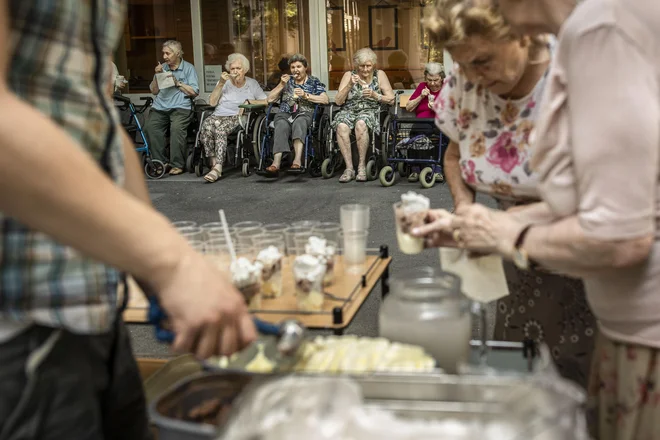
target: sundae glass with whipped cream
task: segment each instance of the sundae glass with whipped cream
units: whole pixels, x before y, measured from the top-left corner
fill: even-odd
[[[324,302],[323,285],[323,281],[326,269],[326,262],[311,255],[304,254],[295,258],[293,265],[293,271],[297,301],[299,310],[308,311],[321,311]]]
[[[261,308],[262,266],[261,262],[252,262],[248,259],[244,257],[239,257],[236,261],[231,264],[231,272],[233,284],[243,295],[247,304],[249,309],[257,309]]]
[[[305,248],[305,253],[315,257],[324,262],[326,266],[326,269],[323,281],[323,285],[326,286],[331,284],[334,278],[334,271],[336,251],[337,247],[336,243],[330,242],[323,238],[313,236],[309,238]]]
[[[262,265],[262,280],[261,293],[264,298],[277,298],[281,296],[282,292],[282,263],[283,255],[277,247],[272,245],[260,251],[256,258],[256,262]]]
[[[430,208],[430,202],[429,198],[411,191],[401,195],[401,201],[393,204],[397,229],[396,234],[399,247],[404,254],[417,254],[423,251],[424,247],[424,238],[413,237],[410,233],[415,227],[422,226],[427,213]]]

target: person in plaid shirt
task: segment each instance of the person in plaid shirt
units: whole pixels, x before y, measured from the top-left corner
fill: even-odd
[[[241,295],[209,261],[195,252],[162,215],[152,209],[134,145],[121,128],[109,91],[112,76],[111,56],[122,32],[126,6],[121,0],[31,0],[0,0],[0,36],[9,49],[0,53],[0,165],[4,171],[0,175],[0,439],[141,439],[149,437],[142,385],[121,315],[118,295],[124,272],[133,275],[147,291],[155,292],[169,316],[177,337],[173,345],[174,350],[194,352],[199,358],[232,353],[254,340],[257,334]]]

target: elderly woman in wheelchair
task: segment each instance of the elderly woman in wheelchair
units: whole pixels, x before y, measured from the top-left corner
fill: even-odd
[[[394,94],[388,78],[384,71],[375,69],[377,58],[375,53],[370,48],[364,48],[357,51],[353,58],[354,70],[345,73],[341,81],[335,100],[336,104],[342,106],[332,122],[332,128],[336,130],[337,139],[346,167],[339,181],[348,182],[354,179],[360,182],[367,181],[366,164],[366,158],[369,147],[369,132],[376,133],[380,130],[380,116],[381,104],[386,104],[390,105],[394,103]],[[354,129],[359,156],[357,175],[353,165],[350,135]]]
[[[268,95],[268,102],[272,103],[280,99],[279,112],[274,115],[273,154],[273,163],[264,170],[269,177],[276,177],[279,173],[283,154],[290,153],[289,140],[292,140],[295,155],[291,168],[294,173],[302,169],[302,157],[305,138],[309,129],[312,125],[315,106],[319,104],[327,104],[329,100],[323,83],[317,77],[307,75],[308,61],[302,54],[295,54],[289,60],[290,75],[282,75],[280,82]]]
[[[215,182],[221,177],[227,149],[227,141],[229,134],[239,126],[240,111],[239,105],[246,103],[266,103],[267,96],[257,81],[246,76],[250,68],[248,59],[244,55],[237,53],[232,53],[228,58],[224,68],[229,72],[223,72],[220,80],[214,89],[210,97],[210,104],[215,107],[214,113],[205,120],[201,129],[200,138],[204,146],[206,157],[210,160],[211,171],[203,177],[208,182]]]

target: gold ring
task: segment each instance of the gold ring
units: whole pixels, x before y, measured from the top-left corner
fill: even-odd
[[[460,241],[460,231],[459,229],[455,229],[453,232],[452,236],[455,242],[459,243]]]

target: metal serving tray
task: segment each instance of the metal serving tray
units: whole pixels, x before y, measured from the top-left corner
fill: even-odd
[[[469,422],[487,422],[493,420],[508,422],[517,427],[519,434],[514,438],[500,440],[563,440],[576,438],[575,431],[582,421],[581,406],[584,401],[584,395],[577,387],[558,378],[546,380],[519,375],[463,376],[436,374],[402,374],[379,373],[352,377],[360,385],[367,405],[387,409],[403,417],[417,419],[436,419],[448,418]],[[228,407],[246,386],[256,380],[269,380],[276,376],[244,373],[221,372],[203,374],[182,381],[155,401],[150,408],[151,419],[159,429],[159,440],[182,440],[215,439],[219,435],[218,424],[208,424],[192,421],[188,416],[195,407],[210,399],[221,399]],[[313,375],[299,375],[300,380],[315,380]]]

